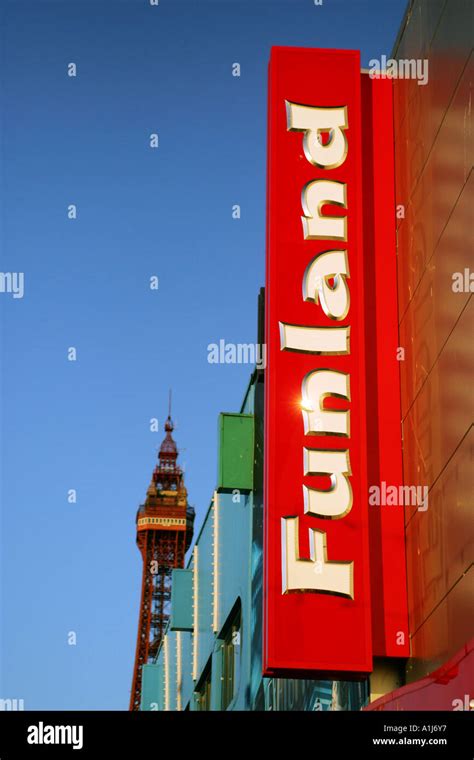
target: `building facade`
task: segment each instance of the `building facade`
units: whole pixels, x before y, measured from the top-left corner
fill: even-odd
[[[472,209],[474,205],[472,108],[473,66],[472,43],[473,5],[463,0],[420,0],[410,3],[391,57],[397,60],[426,60],[429,74],[424,86],[409,78],[394,83],[394,114],[400,347],[404,348],[404,360],[400,361],[404,483],[428,488],[427,510],[406,507],[406,546],[411,654],[402,674],[406,686],[380,700],[374,707],[396,709],[466,709],[474,698],[474,572],[472,563],[474,552],[473,496],[474,492],[474,394],[470,380],[474,374],[472,339],[474,333],[473,220]]]
[[[472,564],[474,539],[473,502],[474,487],[473,388],[474,283],[472,249],[474,203],[472,165],[472,4],[463,0],[416,0],[410,2],[391,57],[396,60],[427,61],[428,77],[422,85],[415,77],[394,81],[394,101],[399,327],[404,484],[428,488],[427,508],[405,507],[410,647],[410,656],[385,675],[380,677],[351,683],[261,678],[262,627],[263,403],[264,371],[254,371],[239,413],[221,415],[219,425],[219,463],[216,490],[186,569],[174,571],[171,620],[155,662],[143,667],[142,710],[185,710],[472,709],[474,697],[474,572]]]

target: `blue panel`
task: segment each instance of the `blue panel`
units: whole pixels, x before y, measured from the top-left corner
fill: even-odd
[[[193,627],[193,602],[192,598],[193,590],[193,571],[190,569],[176,569],[172,571],[171,614],[170,629],[173,631],[192,631]]]
[[[142,684],[141,711],[155,711],[164,709],[164,696],[163,667],[161,664],[145,664],[142,670]]]

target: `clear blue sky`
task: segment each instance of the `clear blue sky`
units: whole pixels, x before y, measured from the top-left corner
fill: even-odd
[[[173,388],[173,410],[191,504],[196,505],[198,529],[215,485],[218,412],[238,411],[250,372],[249,366],[208,364],[207,345],[222,338],[235,343],[255,342],[257,293],[264,280],[266,125],[266,75],[271,44],[361,49],[363,66],[383,53],[389,55],[404,12],[406,0],[325,0],[320,8],[310,0],[192,0],[163,0],[154,8],[145,0],[3,0],[1,26],[1,270],[26,273],[24,299],[1,293],[2,477],[0,698],[24,698],[26,709],[128,709],[136,637],[141,567],[134,532],[135,511],[145,495],[162,437],[169,387]],[[147,140],[153,131],[159,134],[159,149],[151,150]],[[77,220],[67,220],[67,205],[77,204]],[[241,220],[232,220],[231,205],[241,204]],[[161,422],[158,434],[148,430],[152,416]],[[159,276],[159,291],[148,289],[151,275]],[[77,504],[67,503],[68,489],[77,489]],[[77,64],[77,78],[66,76],[69,62]],[[230,75],[233,62],[241,64],[241,78]],[[68,631],[76,631],[77,646],[68,646]],[[67,361],[67,349],[77,349],[77,362]]]

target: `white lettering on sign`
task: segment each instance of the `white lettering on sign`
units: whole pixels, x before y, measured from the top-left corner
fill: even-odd
[[[282,517],[282,592],[312,591],[354,598],[352,561],[329,561],[326,532],[309,528],[310,559],[302,558],[299,551],[299,517]],[[323,476],[329,479],[329,488],[323,489],[303,485],[304,514],[322,519],[340,520],[352,510],[353,496],[350,480],[351,471],[349,450],[303,448],[303,476]],[[345,131],[348,127],[347,108],[319,108],[286,102],[288,131],[304,131],[303,146],[306,158],[314,166],[329,170],[342,165],[347,157],[348,147]],[[330,435],[350,437],[350,411],[325,409],[327,397],[338,397],[350,401],[350,374],[330,369],[316,369],[306,375],[302,383],[302,411],[305,435]],[[315,256],[307,266],[302,283],[302,299],[318,305],[329,319],[339,322],[348,315],[350,307],[349,268],[347,250],[327,250]],[[338,215],[325,216],[324,205],[331,204],[347,209],[347,186],[344,182],[317,179],[307,183],[302,190],[303,234],[305,240],[320,239],[347,241],[347,217]],[[295,325],[280,322],[280,350],[329,355],[350,354],[350,326],[330,327]]]
[[[348,149],[347,140],[344,129],[348,129],[347,108],[322,108],[312,107],[291,103],[286,101],[287,115],[287,127],[289,131],[304,131],[303,146],[306,158],[311,164],[320,168],[331,169],[340,166],[346,158]],[[330,139],[327,144],[323,144],[322,133],[329,133]]]
[[[282,520],[283,574],[283,587],[285,591],[315,591],[353,598],[353,581],[352,562],[329,562],[327,558],[326,533],[310,528],[309,533],[310,559],[300,558],[298,544],[298,517],[289,517]]]
[[[306,184],[302,192],[302,206],[305,214],[302,218],[304,238],[309,239],[347,240],[347,220],[345,216],[323,216],[323,206],[331,204],[347,208],[346,191],[346,184],[337,181],[315,180]]]
[[[350,295],[346,277],[350,276],[346,251],[333,250],[321,253],[312,260],[306,269],[303,280],[303,300],[308,301],[313,301],[321,306],[324,312],[329,318],[339,321],[346,317],[349,309],[350,301]],[[333,285],[329,285],[329,279],[334,279]]]
[[[350,399],[349,380],[349,374],[332,370],[316,370],[311,372],[304,378],[302,386],[302,400],[304,427],[305,435],[330,435],[349,436],[350,423],[349,412],[340,410],[324,410],[323,405],[324,400],[329,396]]]

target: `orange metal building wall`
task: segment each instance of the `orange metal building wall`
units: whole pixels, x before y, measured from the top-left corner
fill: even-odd
[[[473,4],[468,0],[416,0],[409,9],[392,57],[398,59],[425,58],[429,60],[428,84],[419,86],[415,80],[395,80],[396,202],[404,207],[405,218],[397,220],[400,346],[405,348],[405,360],[401,362],[401,379],[405,485],[429,486],[428,509],[406,508],[406,530],[411,654],[407,669],[407,682],[424,677],[452,657],[474,634],[474,427],[474,301],[472,292],[453,292],[453,273],[474,270],[474,196],[472,114],[473,57],[472,52]]]

